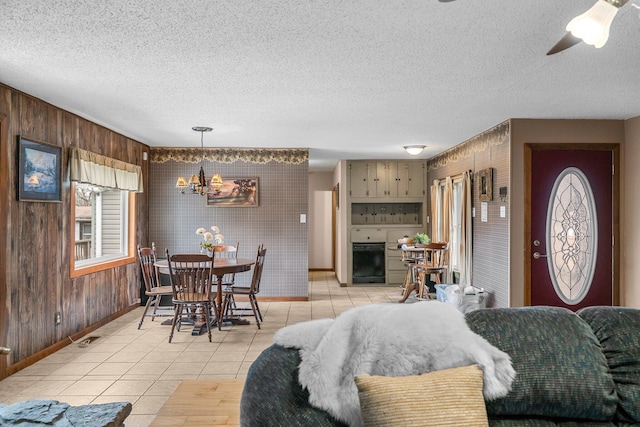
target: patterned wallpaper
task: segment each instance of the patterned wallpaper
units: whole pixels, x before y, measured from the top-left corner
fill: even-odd
[[[149,178],[149,237],[163,256],[167,247],[171,253],[188,252],[198,252],[201,237],[195,234],[196,228],[217,225],[228,244],[240,243],[239,257],[255,259],[258,244],[264,243],[267,248],[260,295],[264,297],[308,297],[308,249],[307,224],[300,224],[300,213],[308,214],[308,156],[305,152],[303,162],[280,162],[275,160],[258,163],[239,160],[232,163],[221,163],[204,160],[204,170],[209,179],[213,173],[219,173],[225,178],[258,177],[258,207],[207,207],[205,197],[183,194],[175,187],[177,177],[197,173],[200,165],[170,160],[162,162],[154,161],[157,151],[152,151]],[[251,273],[240,273],[236,279],[237,283],[249,285]],[[260,158],[264,158],[273,150],[262,150]]]
[[[499,195],[499,187],[507,187],[509,192],[510,160],[510,129],[509,122],[505,122],[479,135],[428,161],[427,179],[430,184],[433,180],[462,173],[466,170],[472,170],[474,174],[473,205],[476,214],[473,220],[473,285],[489,291],[488,307],[509,307],[509,194],[503,202]],[[481,204],[478,194],[478,171],[493,167],[493,200],[487,203],[487,222],[481,222]],[[506,218],[500,217],[500,207],[505,209]]]

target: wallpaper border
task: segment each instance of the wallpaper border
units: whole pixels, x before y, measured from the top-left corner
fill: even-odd
[[[251,163],[264,164],[271,162],[275,162],[287,164],[301,164],[307,162],[309,157],[309,149],[256,149],[224,148],[208,149],[204,148],[204,159],[209,161],[223,163],[234,163],[239,161]],[[197,163],[203,161],[203,150],[199,148],[152,148],[150,151],[150,161],[153,163],[163,163],[171,161],[190,163]]]

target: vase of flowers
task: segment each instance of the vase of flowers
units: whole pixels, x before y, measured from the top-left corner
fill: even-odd
[[[201,227],[196,230],[196,234],[202,236],[203,240],[200,244],[201,249],[201,253],[205,253],[210,256],[212,256],[214,245],[220,244],[224,243],[224,237],[217,226],[212,226],[211,231],[207,231],[206,229]]]

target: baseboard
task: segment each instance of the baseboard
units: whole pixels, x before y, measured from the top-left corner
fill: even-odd
[[[263,301],[268,302],[304,302],[308,301],[308,297],[286,296],[266,296],[264,297],[260,296],[256,296],[259,302]],[[236,301],[243,301],[235,297]],[[246,298],[245,301],[249,301]]]

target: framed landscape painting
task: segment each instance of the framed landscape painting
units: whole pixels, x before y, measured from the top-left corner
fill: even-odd
[[[61,147],[18,136],[18,200],[27,201],[61,202]]]
[[[259,190],[257,178],[223,178],[223,184],[217,189],[209,189],[206,201],[208,207],[258,207],[258,202]]]

